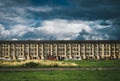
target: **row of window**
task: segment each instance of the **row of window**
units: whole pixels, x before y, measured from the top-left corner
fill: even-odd
[[[57,47],[55,46],[61,47],[65,47],[63,46],[71,47],[69,46],[74,47],[76,47],[83,46],[81,47],[85,46],[90,47],[94,46],[95,47],[99,46],[102,47],[102,46],[107,47],[111,46],[116,47],[114,46],[120,47],[120,44],[1,44],[1,47],[10,47],[8,46],[15,47],[13,46],[18,47],[24,47],[22,46],[29,47],[29,46],[32,47],[30,46],[35,47],[39,47],[37,46],[42,47],[42,46],[47,47],[52,47],[50,46]]]

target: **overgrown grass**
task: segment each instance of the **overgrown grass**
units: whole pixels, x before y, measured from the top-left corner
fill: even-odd
[[[75,70],[77,71],[44,71],[32,72],[34,71],[30,72],[0,72],[0,80],[3,81],[120,81],[120,71],[79,71]]]
[[[17,68],[16,67],[18,68],[21,67],[19,68],[24,67],[34,68],[47,67],[77,67],[78,65],[76,63],[72,62],[56,61],[44,60],[27,60],[25,61],[0,61],[0,68],[15,68],[13,67]]]
[[[0,68],[5,68],[5,67],[9,68],[20,67],[29,67],[33,68],[48,67],[92,67],[90,68],[95,67],[120,67],[120,60],[80,60],[82,61],[77,60],[73,60],[61,61],[57,61],[43,60],[29,60],[25,61],[0,61]]]

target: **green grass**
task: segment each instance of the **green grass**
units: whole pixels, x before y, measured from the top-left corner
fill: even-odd
[[[76,71],[42,71],[34,72],[36,71],[26,72],[0,72],[0,80],[3,81],[120,81],[120,71],[80,71],[74,70]]]
[[[69,60],[64,62],[73,62],[77,64],[78,64],[79,67],[120,67],[120,60],[80,60],[82,61],[74,60]]]

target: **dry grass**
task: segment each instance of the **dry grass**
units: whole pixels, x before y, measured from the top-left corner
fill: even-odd
[[[43,60],[27,60],[25,61],[0,61],[0,67],[74,67],[78,66],[76,63],[70,62],[57,61]]]

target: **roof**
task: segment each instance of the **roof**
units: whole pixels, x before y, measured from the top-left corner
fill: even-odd
[[[7,44],[11,43],[18,44],[28,44],[26,43],[30,44],[30,43],[35,44],[44,43],[42,44],[46,43],[44,44],[48,43],[46,44],[59,43],[63,44],[66,43],[64,44],[69,43],[120,43],[120,40],[0,40],[0,44]]]

